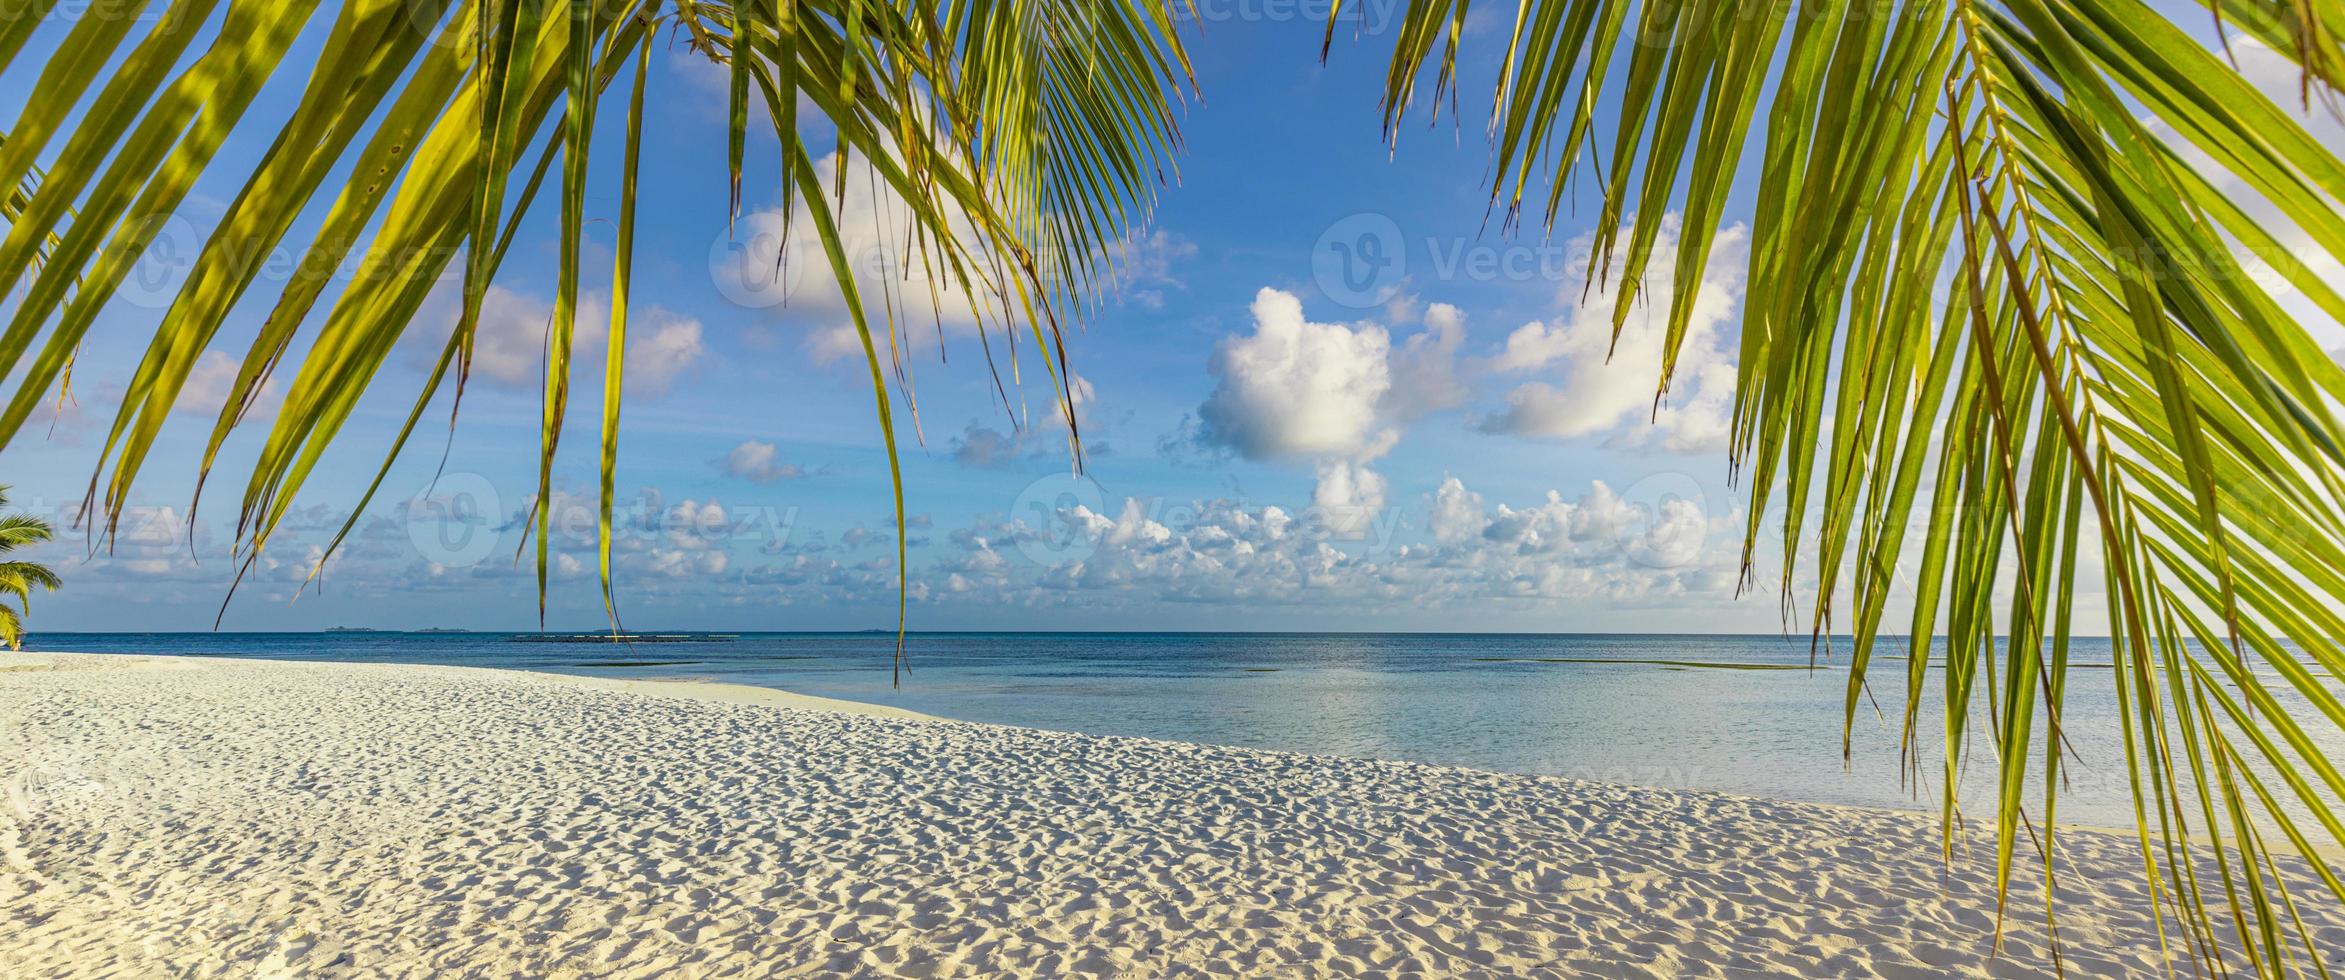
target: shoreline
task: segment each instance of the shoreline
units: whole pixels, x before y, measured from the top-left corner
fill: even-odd
[[[1993,951],[1992,865],[1977,846],[1942,865],[1935,815],[1376,761],[994,726],[755,687],[688,680],[618,680],[510,669],[107,654],[16,654],[0,665],[0,912],[20,926],[0,938],[0,958],[42,973],[615,974],[765,972],[894,976],[1122,972],[1148,976],[1241,973],[1514,975],[1539,971],[1682,975],[1805,972],[1851,975],[2050,975],[2040,887],[2022,869],[2002,950]],[[2061,929],[2070,970],[2127,973],[2159,969],[2155,921],[2130,835],[2062,830]],[[2319,903],[2307,867],[2289,881],[2321,928],[2345,933],[2345,912]]]
[[[1887,807],[1696,788],[1656,786],[1552,774],[1525,773],[1405,759],[1331,754],[1263,748],[1227,742],[1188,741],[1127,735],[1108,735],[938,716],[876,703],[803,694],[779,688],[735,683],[684,674],[637,678],[617,678],[521,668],[390,662],[320,661],[267,658],[60,651],[12,653],[0,650],[0,674],[7,673],[12,657],[79,657],[198,661],[220,663],[319,664],[432,671],[478,671],[529,676],[617,692],[724,704],[753,705],[894,719],[1001,728],[1064,737],[1127,740],[1165,746],[1253,752],[1304,759],[1418,766],[1457,773],[1553,780],[1621,788],[1709,796],[1760,804],[1789,803],[1868,814],[1922,818],[1937,823],[1938,811],[1920,807]],[[2133,829],[2090,824],[2060,823],[2057,831],[2132,837]],[[1964,820],[1975,831],[1986,826],[1981,820]]]
[[[479,671],[516,674],[578,682],[586,686],[616,691],[721,703],[759,705],[806,710],[827,711],[906,720],[933,721],[952,720],[885,705],[802,694],[781,689],[683,675],[639,678],[614,678],[518,668],[484,667],[396,662],[323,661],[201,655],[114,653],[79,651],[50,651],[14,653],[0,650],[0,672],[51,669],[19,662],[40,658],[118,658],[126,665],[139,661],[188,661],[219,664],[257,663],[274,664],[317,664],[430,671]]]
[[[871,702],[809,695],[778,688],[729,682],[689,675],[619,678],[521,668],[390,662],[316,661],[266,658],[57,651],[15,654],[0,650],[0,673],[7,672],[10,657],[80,657],[200,661],[225,663],[324,664],[437,671],[477,671],[530,676],[616,692],[708,702],[830,712],[911,721],[941,722],[1018,730],[1065,737],[1127,740],[1168,746],[1245,751],[1299,758],[1416,766],[1459,773],[1556,780],[1612,787],[1715,797],[1758,804],[1791,803],[1858,814],[1912,817],[1938,823],[1938,811],[1923,807],[1889,807],[1695,788],[1657,786],[1551,774],[1521,773],[1416,760],[1329,754],[1262,748],[1227,742],[1197,742],[1126,735],[1107,735],[938,716]],[[2057,825],[2058,833],[2086,833],[2135,839],[2132,828],[2065,822]],[[1972,833],[1992,832],[1984,821],[1966,818],[1964,823]],[[2333,859],[2345,857],[2345,849],[2315,848]]]

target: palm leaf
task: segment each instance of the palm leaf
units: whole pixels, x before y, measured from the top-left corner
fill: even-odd
[[[661,25],[692,40],[673,56],[716,59],[729,73],[728,178],[737,210],[749,86],[764,96],[785,165],[774,189],[786,214],[804,204],[867,342],[884,440],[896,468],[892,401],[912,394],[899,356],[894,391],[878,366],[877,337],[900,352],[897,297],[857,295],[830,199],[849,191],[815,182],[801,103],[829,122],[839,165],[862,159],[906,211],[897,234],[932,285],[985,312],[979,330],[1012,338],[1027,334],[1072,425],[1061,330],[1102,293],[1118,243],[1144,220],[1179,141],[1173,112],[1189,70],[1165,0],[961,0],[941,5],[842,0],[762,0],[738,4],[650,0],[342,0],[234,0],[203,55],[180,66],[214,0],[172,0],[173,8],[127,57],[108,65],[136,17],[80,20],[35,84],[34,106],[0,142],[0,174],[13,184],[63,136],[43,176],[7,199],[8,236],[0,240],[0,293],[22,286],[25,298],[0,339],[0,372],[21,378],[0,425],[3,447],[59,381],[130,265],[201,177],[241,187],[151,338],[100,453],[84,512],[112,534],[168,414],[229,312],[256,283],[259,257],[290,244],[304,256],[248,351],[208,440],[197,488],[261,391],[289,358],[299,363],[240,496],[235,549],[250,569],[455,255],[462,254],[463,305],[457,326],[353,513],[361,513],[452,375],[454,406],[468,377],[481,303],[558,153],[562,157],[560,282],[547,356],[535,535],[541,617],[551,552],[545,504],[567,409],[594,110],[630,56],[639,80],[627,104],[628,152],[601,444],[604,603],[617,623],[608,559],[636,149],[647,121],[641,78]],[[239,174],[211,166],[264,80],[286,67],[292,40],[324,15],[324,42],[292,111],[259,163]],[[335,269],[353,257],[360,271],[312,325]],[[0,63],[22,46],[27,20],[0,30]],[[323,203],[325,219],[305,240],[295,239],[295,218]],[[527,148],[547,133],[558,102],[563,122],[532,164]],[[899,576],[907,556],[898,476]],[[71,111],[103,76],[98,96],[78,118]]]
[[[29,609],[31,591],[35,588],[53,592],[62,586],[61,578],[47,566],[24,560],[0,561],[0,596],[12,596],[18,601],[15,609],[0,602],[0,642],[12,650],[21,648],[23,632],[22,614]],[[0,514],[0,555],[12,554],[19,549],[49,541],[53,536],[53,528],[45,521],[28,514]],[[0,484],[0,510],[8,506],[8,487]]]
[[[2345,895],[2324,851],[2345,844],[2345,784],[2320,746],[2345,731],[2345,578],[2345,433],[2336,417],[2345,375],[2243,265],[2242,246],[2331,317],[2345,311],[2334,288],[2276,243],[2307,240],[2331,258],[2345,257],[2345,162],[2160,9],[2132,0],[1902,0],[1885,9],[1847,4],[1635,4],[1620,0],[1518,0],[1493,105],[1493,202],[1515,217],[1536,171],[1549,177],[1548,223],[1591,141],[1597,93],[1619,90],[1593,269],[1633,293],[1667,212],[1684,215],[1678,268],[1700,268],[1729,187],[1750,170],[1757,180],[1730,461],[1750,486],[1744,570],[1753,575],[1766,512],[1782,512],[1780,580],[1788,617],[1797,570],[1815,563],[1814,635],[1854,634],[1843,729],[1852,728],[1900,570],[1915,571],[1903,738],[1914,761],[1932,649],[1940,656],[1947,847],[1958,833],[1958,776],[1979,725],[1992,748],[1997,875],[2007,887],[2025,840],[2038,840],[2051,873],[2078,579],[2098,575],[2106,586],[2120,722],[2152,893],[2179,912],[2175,948],[2201,972],[2326,973],[2321,950],[2274,871],[2275,852],[2311,864],[2335,901]],[[2219,0],[2216,18],[2301,66],[2300,105],[2333,99],[2340,79],[2337,3]],[[1424,0],[1408,8],[1384,86],[1386,131],[1395,134],[1430,69],[1435,103],[1455,85],[1468,0]],[[1657,396],[1665,399],[1694,296],[1679,276]],[[2222,181],[2243,185],[2278,219],[2256,219]],[[1772,67],[1773,97],[1757,130],[1759,75]],[[1618,59],[1613,41],[1632,15],[1637,47]]]
[[[39,564],[21,561],[0,562],[0,583],[6,583],[8,588],[21,597],[33,586],[52,592],[62,586],[62,580],[51,569]]]

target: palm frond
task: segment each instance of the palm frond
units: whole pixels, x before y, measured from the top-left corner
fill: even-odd
[[[14,597],[19,605],[13,609],[0,602],[0,641],[13,650],[20,649],[23,632],[20,610],[29,611],[31,591],[36,588],[52,592],[63,586],[60,577],[47,566],[24,560],[0,561],[0,597]],[[0,514],[0,555],[11,554],[19,549],[51,540],[54,529],[45,521],[27,514]],[[0,484],[0,510],[8,506],[8,487]]]
[[[33,588],[37,587],[45,591],[54,591],[62,586],[61,578],[45,566],[29,562],[11,561],[0,563],[0,583],[7,583],[16,595],[23,597]]]
[[[1570,178],[1595,154],[1606,160],[1592,274],[1619,282],[1625,319],[1667,214],[1683,215],[1676,268],[1701,268],[1737,178],[1756,176],[1731,462],[1750,492],[1744,574],[1751,579],[1768,511],[1782,514],[1780,588],[1788,603],[1802,568],[1814,569],[1814,634],[1854,634],[1843,732],[1853,725],[1899,573],[1914,574],[1903,739],[1916,759],[1933,650],[1941,673],[1947,847],[1957,832],[1959,773],[1976,727],[1993,748],[1998,873],[2006,886],[2028,834],[2050,855],[2066,744],[2061,715],[2082,577],[2105,585],[2122,730],[2151,887],[2182,913],[2181,954],[2213,972],[2310,973],[2335,954],[2302,932],[2271,861],[2293,851],[2345,902],[2323,850],[2345,844],[2345,782],[2319,746],[2345,730],[2345,578],[2345,434],[2337,417],[2345,375],[2279,302],[2284,287],[2336,318],[2345,302],[2279,241],[2307,241],[2329,258],[2345,257],[2345,165],[2228,61],[2158,10],[2135,0],[1905,0],[1891,4],[1636,4],[1620,0],[1518,0],[1492,103],[1493,203],[1513,222],[1545,173],[1544,221],[1552,224]],[[2337,3],[2220,0],[2218,20],[2300,65],[2303,105],[2333,99],[2339,79]],[[1383,93],[1391,133],[1432,72],[1435,102],[1455,87],[1468,0],[1427,0],[1408,8]],[[1693,303],[1691,277],[1678,277],[1657,397],[1666,400]],[[1598,97],[1619,93],[1609,148],[1597,146]],[[2274,271],[2272,288],[2248,274],[2259,259]]]
[[[69,116],[127,36],[130,17],[78,21],[35,85],[32,105],[0,145],[0,176],[13,182],[63,134],[46,179],[29,188],[0,245],[0,293],[23,285],[25,298],[0,339],[0,371],[22,379],[0,423],[3,447],[53,387],[153,233],[206,175],[241,185],[151,338],[101,450],[83,513],[111,536],[170,410],[231,309],[255,286],[262,256],[291,245],[304,256],[245,355],[206,443],[197,496],[226,440],[300,340],[308,345],[240,496],[236,549],[249,570],[454,256],[462,254],[463,305],[458,324],[353,513],[360,514],[444,387],[460,405],[484,296],[559,153],[562,243],[557,304],[546,360],[536,536],[541,618],[550,556],[545,505],[568,403],[592,127],[609,83],[634,59],[621,221],[634,210],[634,157],[646,120],[642,69],[662,28],[691,39],[674,57],[708,57],[728,66],[728,169],[737,211],[751,85],[762,98],[784,161],[772,186],[786,214],[803,204],[824,243],[835,244],[847,159],[865,160],[886,192],[905,203],[900,251],[933,285],[988,313],[979,331],[1012,338],[1026,332],[1072,424],[1061,331],[1099,294],[1114,243],[1145,219],[1178,141],[1174,111],[1189,69],[1166,0],[961,0],[941,5],[850,0],[762,0],[752,3],[644,0],[345,1],[235,0],[202,54],[173,73],[217,0],[172,0],[172,9],[107,76],[87,113]],[[902,516],[892,403],[911,396],[894,296],[856,296],[851,255],[824,249],[865,345]],[[287,68],[294,40],[316,22],[325,34],[305,87],[259,163],[238,174],[212,166],[267,78]],[[609,542],[630,236],[621,234],[602,437],[602,539]],[[802,104],[830,125],[838,167],[827,187],[815,167]],[[354,257],[359,272],[309,327],[335,270]],[[0,58],[14,54],[28,29],[20,19],[0,34]],[[296,239],[295,218],[330,200],[316,229]],[[560,106],[560,133],[529,157]],[[893,392],[879,354],[881,337],[895,361]],[[57,241],[47,265],[30,261],[48,235]],[[899,518],[899,576],[907,557]]]
[[[54,529],[45,521],[25,514],[0,515],[0,555],[18,548],[51,540]],[[5,507],[5,502],[0,500],[0,507]]]

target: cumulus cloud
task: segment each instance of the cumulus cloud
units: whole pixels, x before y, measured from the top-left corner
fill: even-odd
[[[1252,303],[1253,333],[1224,339],[1207,366],[1218,382],[1200,409],[1205,438],[1251,459],[1358,455],[1389,438],[1377,408],[1391,387],[1389,334],[1369,323],[1358,327],[1308,322],[1296,295],[1264,287]]]
[[[1504,410],[1480,421],[1485,431],[1554,439],[1574,439],[1607,435],[1617,446],[1653,446],[1675,452],[1714,452],[1727,444],[1736,368],[1730,348],[1743,289],[1748,230],[1738,224],[1719,234],[1698,285],[1676,365],[1672,392],[1656,409],[1654,395],[1661,372],[1674,284],[1679,222],[1674,214],[1664,221],[1638,299],[1614,341],[1613,324],[1619,301],[1619,280],[1602,284],[1559,319],[1530,322],[1514,330],[1486,363],[1489,370],[1501,374],[1552,373],[1554,379],[1528,379],[1509,392]],[[1585,253],[1590,244],[1583,239],[1576,247]]]
[[[483,295],[473,343],[472,378],[513,387],[535,386],[541,383],[548,332],[552,315],[552,303],[492,284]],[[420,366],[434,361],[461,318],[464,298],[461,280],[444,279],[430,296],[417,326],[425,329],[409,332],[411,357]]]
[[[904,328],[897,341],[916,349],[935,343],[937,334],[966,335],[1003,316],[1002,302],[991,298],[985,276],[1001,274],[983,253],[961,260],[969,281],[938,253],[923,256],[909,205],[861,155],[849,153],[844,170],[844,196],[828,198],[857,294],[879,331],[883,308]],[[747,212],[734,223],[731,234],[712,243],[708,257],[710,276],[718,291],[734,304],[808,326],[801,344],[810,360],[819,365],[862,356],[862,344],[850,321],[847,301],[804,199],[796,199],[787,214],[778,206]],[[1138,233],[1102,253],[1137,303],[1154,308],[1162,305],[1164,289],[1181,286],[1174,267],[1197,252],[1196,244],[1177,234],[1159,229]],[[985,240],[965,211],[945,204],[943,222],[960,242],[977,243]],[[815,161],[815,172],[829,175],[840,165],[836,153]]]
[[[1480,535],[1489,522],[1483,511],[1483,499],[1480,494],[1466,489],[1457,477],[1447,477],[1434,493],[1428,524],[1429,529],[1436,542],[1445,545],[1455,545]]]
[[[923,260],[913,234],[912,209],[863,157],[850,153],[844,171],[844,196],[827,198],[859,298],[873,311],[890,302],[899,322],[974,330],[982,313],[947,267]],[[744,213],[734,224],[730,235],[711,244],[708,269],[719,292],[737,305],[781,315],[797,313],[816,317],[828,333],[841,329],[847,303],[805,200],[793,199],[788,215],[778,206]],[[973,222],[960,210],[947,208],[945,224],[963,242],[982,241]],[[828,177],[840,165],[836,152],[815,162],[815,171]]]
[[[535,389],[542,385],[548,339],[553,317],[553,302],[529,295],[493,284],[484,294],[474,340],[472,379],[512,388]],[[628,332],[626,393],[654,397],[668,392],[680,378],[697,366],[706,353],[703,327],[696,319],[653,305],[631,306]],[[450,278],[436,287],[405,342],[411,361],[423,366],[434,362],[462,316],[461,280]],[[600,373],[605,357],[610,309],[602,296],[586,292],[580,297],[572,356],[573,371]]]
[[[966,467],[982,469],[1008,469],[1024,456],[1017,437],[971,422],[962,434],[954,439],[952,447],[954,461]]]
[[[851,323],[842,322],[814,330],[806,336],[803,346],[809,361],[818,366],[826,366],[850,357],[863,358],[864,352],[860,334]]]
[[[657,488],[647,488],[616,505],[612,527],[614,575],[630,582],[630,591],[647,589],[656,594],[662,583],[689,583],[694,589],[737,582],[743,570],[738,562],[744,557],[787,553],[796,527],[795,508],[772,506],[729,506],[717,500],[686,499],[670,505]],[[592,556],[599,542],[599,500],[557,490],[549,499],[550,540],[557,554]],[[497,532],[501,540],[519,541],[534,532],[535,507],[526,503],[508,512]],[[478,569],[495,575],[510,571],[498,562],[486,562]]]
[[[1386,484],[1383,476],[1371,470],[1364,463],[1342,460],[1328,460],[1318,464],[1312,505],[1348,531],[1357,532],[1357,525],[1384,510]]]
[[[1392,386],[1387,398],[1386,415],[1404,424],[1434,412],[1464,404],[1468,391],[1458,369],[1458,353],[1465,340],[1465,314],[1455,306],[1445,303],[1432,303],[1423,314],[1424,329],[1408,338],[1392,356]]]
[[[1223,340],[1207,365],[1216,386],[1198,410],[1197,442],[1255,460],[1309,461],[1320,477],[1314,503],[1355,525],[1382,510],[1384,480],[1365,465],[1389,452],[1408,422],[1463,401],[1464,386],[1456,375],[1456,353],[1464,337],[1463,315],[1454,307],[1436,303],[1425,312],[1424,328],[1395,348],[1390,332],[1373,322],[1350,325],[1310,322],[1295,294],[1264,287],[1251,304],[1253,332]]]
[[[35,560],[70,563],[75,594],[106,597],[101,601],[209,611],[217,609],[232,583],[240,583],[238,595],[247,601],[230,609],[230,616],[255,603],[290,602],[325,558],[324,544],[340,531],[349,514],[325,504],[296,504],[286,511],[266,552],[236,555],[230,548],[235,536],[215,519],[208,521],[181,507],[134,504],[124,509],[109,538],[103,518],[91,528],[97,547],[85,551],[79,536],[33,549]],[[318,580],[357,565],[357,587],[342,594],[379,594],[408,585],[401,574],[416,552],[395,520],[381,516],[366,516],[357,522]],[[61,528],[72,527],[79,510],[79,498],[49,499],[22,497],[19,504]]]
[[[727,475],[759,484],[769,484],[810,476],[810,471],[796,464],[781,461],[778,457],[778,447],[773,443],[752,439],[736,444],[726,456],[714,462],[718,469]]]
[[[962,258],[960,271],[931,243],[925,256],[911,207],[862,154],[848,153],[843,172],[843,196],[826,196],[857,293],[875,322],[887,308],[901,325],[941,326],[946,333],[966,333],[1002,315],[1002,302],[989,297],[988,279],[1003,272],[983,251]],[[779,205],[747,212],[733,223],[730,233],[710,243],[708,269],[718,292],[737,305],[816,325],[807,345],[815,357],[836,359],[846,347],[838,335],[846,329],[847,301],[805,199],[793,198],[788,214]],[[1154,228],[1104,248],[1097,258],[1116,267],[1118,279],[1143,306],[1161,306],[1164,288],[1179,288],[1175,265],[1197,254],[1197,244],[1175,233]],[[942,220],[954,239],[973,246],[986,240],[965,211],[947,202],[942,205]],[[841,163],[835,152],[813,163],[827,186]],[[933,339],[933,330],[906,330],[904,341]]]
[[[952,459],[961,466],[977,469],[1014,469],[1039,461],[1064,462],[1071,449],[1065,408],[1053,397],[1047,406],[1032,413],[1032,423],[1004,433],[973,420],[951,441]],[[1102,437],[1104,428],[1099,417],[1097,392],[1091,381],[1079,375],[1070,375],[1068,394],[1086,456],[1095,457],[1111,453],[1111,447]]]
[[[1173,269],[1178,263],[1194,257],[1199,247],[1184,236],[1161,229],[1134,233],[1119,245],[1115,255],[1122,294],[1148,311],[1162,309],[1166,299],[1165,288],[1181,288],[1185,285]]]
[[[1174,271],[1175,264],[1197,256],[1198,250],[1196,243],[1177,233],[1161,229],[1135,233],[1119,246],[1117,258],[1123,275],[1130,281],[1140,283],[1179,284],[1180,280]]]
[[[233,390],[241,365],[241,360],[214,349],[205,353],[192,368],[176,402],[172,406],[172,412],[215,419]],[[259,393],[244,416],[247,421],[258,421],[273,417],[283,398],[274,377],[261,384]]]
[[[1431,495],[1431,543],[1402,545],[1388,536],[1340,549],[1338,531],[1277,506],[1252,507],[1228,499],[1185,503],[1133,498],[1105,510],[1073,502],[1052,513],[997,520],[954,533],[952,554],[926,572],[938,595],[981,593],[991,602],[1043,605],[1103,602],[1100,592],[1142,601],[1352,605],[1404,602],[1417,606],[1593,598],[1631,605],[1663,604],[1688,595],[1730,595],[1736,581],[1735,514],[1709,516],[1699,504],[1681,499],[1631,500],[1599,481],[1574,498],[1555,491],[1526,506],[1490,505],[1453,477]]]
[[[705,355],[702,326],[699,321],[658,307],[649,307],[633,315],[628,331],[625,384],[627,392],[654,395],[664,393]],[[597,347],[602,346],[604,328],[598,323],[591,338]],[[599,353],[593,364],[602,362]]]
[[[714,501],[703,503],[686,500],[670,511],[668,525],[657,546],[640,551],[637,566],[640,573],[656,577],[676,579],[721,575],[730,567],[731,559],[720,537],[709,533],[709,529],[731,530],[733,521],[721,504]]]
[[[1623,493],[1601,482],[1523,500],[1490,500],[1451,477],[1430,493],[1402,499],[1385,487],[1386,515],[1365,537],[1351,537],[1310,513],[1234,500],[1064,499],[1048,509],[992,516],[951,531],[927,553],[915,552],[910,591],[914,603],[974,602],[990,609],[1025,607],[1098,610],[1215,603],[1236,609],[1315,608],[1345,615],[1428,608],[1528,612],[1582,600],[1627,608],[1675,608],[1732,594],[1738,565],[1739,515],[1707,513],[1699,503],[1660,497],[1643,483]],[[654,489],[621,500],[614,528],[614,562],[623,608],[703,609],[724,604],[892,609],[896,586],[892,535],[881,525],[857,526],[834,537],[792,533],[794,511],[704,499],[666,500]],[[478,515],[489,546],[480,560],[438,564],[408,521],[395,514],[363,521],[330,567],[343,597],[423,590],[508,590],[518,602],[535,591],[530,563],[503,560],[534,524],[533,509],[524,502]],[[129,514],[118,547],[84,566],[83,577],[147,595],[182,586],[215,600],[234,564],[191,561],[190,551],[216,549],[202,528],[191,550],[180,513],[162,508]],[[595,616],[596,500],[557,491],[549,505],[556,578],[576,580],[556,601],[577,600],[573,614]],[[261,595],[285,595],[304,581],[343,515],[313,507],[299,511],[248,580]]]

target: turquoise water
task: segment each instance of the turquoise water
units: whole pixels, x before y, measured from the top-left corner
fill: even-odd
[[[912,670],[899,691],[890,687],[891,634],[762,634],[631,645],[528,642],[534,636],[487,633],[340,632],[317,634],[44,634],[30,638],[28,649],[484,666],[616,677],[703,678],[897,706],[946,717],[1048,729],[1398,760],[1780,798],[1916,809],[1936,808],[1944,708],[1932,687],[1920,714],[1924,785],[1900,780],[1903,645],[1886,643],[1873,670],[1882,718],[1868,700],[1859,711],[1849,761],[1841,758],[1845,662],[1828,658],[1810,671],[1807,638],[1667,635],[916,634],[908,648]],[[2110,670],[2079,667],[2071,672],[2064,720],[2072,750],[2058,812],[2061,822],[2132,826]],[[1961,782],[1966,808],[1991,814],[1991,746],[1984,731],[1974,734],[1972,775]],[[2076,659],[2107,660],[2105,646],[2090,640]]]

